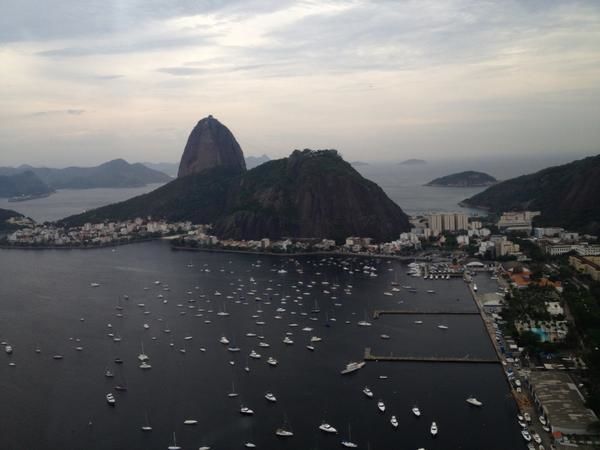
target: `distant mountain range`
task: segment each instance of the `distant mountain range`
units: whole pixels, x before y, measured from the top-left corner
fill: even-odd
[[[447,187],[478,187],[489,186],[498,183],[496,179],[490,175],[482,172],[472,171],[465,171],[463,172],[457,173],[437,178],[427,183],[426,186]]]
[[[501,182],[470,198],[463,201],[462,205],[487,209],[497,213],[513,210],[540,210],[542,214],[535,222],[541,225],[552,225],[594,233],[600,233],[600,154],[563,165],[548,168],[540,171]]]
[[[246,168],[249,170],[254,168],[266,162],[270,161],[270,158],[265,154],[261,155],[263,156],[249,156],[245,157]]]
[[[148,167],[155,170],[162,172],[169,175],[173,177],[177,177],[179,167],[179,163],[155,163],[145,162],[141,163]],[[249,156],[245,157],[246,168],[249,170],[258,166],[266,162],[270,161],[270,159],[267,155],[263,154],[262,156]]]
[[[353,166],[356,167],[368,166],[369,164],[367,162],[359,161],[353,161],[349,163]]]
[[[27,173],[31,173],[51,190],[62,189],[114,188],[139,187],[155,183],[164,183],[170,181],[171,177],[161,172],[149,168],[139,163],[131,164],[121,159],[116,159],[95,167],[70,167],[62,169],[46,168],[40,168],[24,165],[17,168],[5,167],[0,167],[0,175],[11,176]]]
[[[427,161],[421,159],[417,159],[411,158],[413,159],[407,159],[397,164],[402,165],[412,166],[416,165],[423,165],[427,164]]]
[[[13,197],[46,195],[52,193],[53,189],[44,182],[30,170],[26,170],[26,171],[9,175],[0,175],[0,198]]]
[[[196,223],[213,223],[216,235],[225,238],[248,239],[294,237],[329,238],[341,240],[349,236],[368,236],[380,241],[396,239],[401,232],[409,229],[408,218],[396,204],[390,200],[380,187],[363,177],[334,150],[296,150],[287,158],[270,161],[250,170],[244,169],[242,159],[236,162],[232,154],[222,155],[221,150],[235,147],[233,135],[220,122],[209,116],[198,123],[190,136],[182,163],[193,171],[152,192],[118,204],[111,205],[63,220],[66,225],[132,218],[149,215],[170,220],[190,220]]]

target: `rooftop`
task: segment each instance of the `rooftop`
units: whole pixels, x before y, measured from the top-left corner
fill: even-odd
[[[535,371],[530,374],[529,379],[533,389],[535,398],[539,401],[552,427],[553,432],[560,432],[564,434],[594,434],[590,429],[591,425],[598,422],[598,418],[591,409],[586,408],[581,394],[567,373],[552,371]]]

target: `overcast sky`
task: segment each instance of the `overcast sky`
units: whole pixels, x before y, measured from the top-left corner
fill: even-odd
[[[568,153],[576,157],[600,152],[600,1],[506,0],[323,1],[247,0],[0,0],[0,164],[90,165],[119,157],[132,161],[178,161],[192,126],[201,118],[211,113],[233,131],[246,155],[286,156],[295,148],[338,148],[348,160],[400,160],[411,157],[421,158]]]

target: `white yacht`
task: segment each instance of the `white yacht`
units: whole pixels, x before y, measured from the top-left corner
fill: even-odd
[[[291,345],[295,342],[287,336],[283,339],[283,343],[287,345]]]
[[[337,429],[332,426],[331,425],[326,423],[322,423],[319,427],[320,430],[327,433],[337,433]]]
[[[466,402],[470,404],[471,405],[479,407],[483,405],[483,403],[474,397],[470,397],[466,399]]]
[[[116,400],[113,394],[112,393],[108,393],[107,395],[106,393],[106,399],[107,403],[111,406],[113,406],[116,404]]]
[[[13,353],[13,347],[11,345],[7,344],[5,347],[5,352],[10,355],[11,354]]]
[[[377,403],[377,405],[378,409],[382,412],[384,412],[386,408],[384,402],[381,400],[380,399]]]
[[[449,328],[448,326],[444,325],[438,325],[438,328],[441,329],[445,330]]]
[[[421,413],[420,409],[416,406],[415,405],[412,409],[413,414],[418,417],[422,414]]]
[[[231,342],[226,338],[228,337],[222,336],[219,340],[220,343],[226,345],[227,345]]]
[[[520,431],[525,441],[530,442],[532,438],[528,431],[525,429],[524,429]]]
[[[188,419],[184,421],[184,425],[189,425],[189,426],[193,425],[197,425],[198,423],[198,421],[194,419]]]
[[[292,431],[285,428],[278,428],[275,433],[276,435],[276,436],[285,438],[287,437],[291,437],[295,434]]]
[[[248,407],[242,406],[240,409],[240,413],[244,415],[253,415],[254,413],[254,411]]]
[[[143,361],[139,366],[140,369],[147,370],[152,368],[152,366],[148,363],[145,361]]]
[[[368,386],[365,386],[362,392],[368,397],[371,398],[373,397],[373,393]]]
[[[254,351],[253,349],[249,355],[250,358],[256,359],[260,359],[261,357],[261,355],[256,352],[255,353],[255,349]]]
[[[436,436],[438,433],[438,428],[436,422],[432,422],[430,429],[430,432],[432,436]]]
[[[275,366],[279,363],[278,362],[275,358],[271,357],[270,356],[267,360],[267,363],[272,366]]]
[[[317,336],[312,336],[310,340],[310,342],[315,343],[313,342],[318,342],[322,341],[322,338],[321,338]]]
[[[390,420],[391,425],[395,428],[397,428],[399,424],[397,419],[395,415],[392,415],[391,419]]]
[[[344,374],[349,374],[359,370],[360,369],[365,366],[366,363],[364,361],[362,362],[351,362],[346,365],[345,369],[344,369],[339,373]]]
[[[277,399],[273,393],[269,392],[265,395],[265,399],[270,402],[274,403],[277,402]]]

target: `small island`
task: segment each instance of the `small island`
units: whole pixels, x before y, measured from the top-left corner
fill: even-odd
[[[398,164],[401,165],[412,166],[417,165],[424,165],[427,163],[426,161],[421,159],[416,159],[412,158],[403,161]]]
[[[424,185],[426,186],[443,187],[483,187],[490,186],[498,182],[498,180],[490,175],[482,172],[472,171],[465,171],[463,172],[457,173],[437,178]]]

